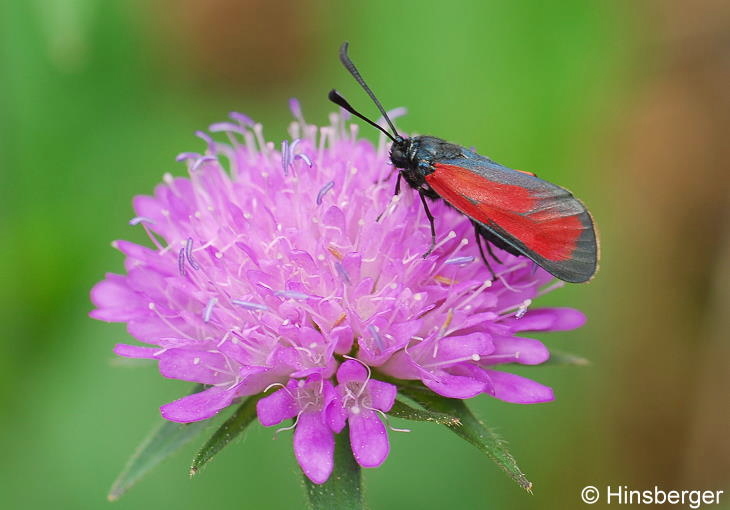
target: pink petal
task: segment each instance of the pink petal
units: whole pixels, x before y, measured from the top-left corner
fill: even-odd
[[[340,433],[346,424],[347,418],[347,411],[343,408],[342,403],[339,399],[335,399],[326,407],[325,414],[326,420],[331,429],[336,433]]]
[[[222,409],[230,405],[236,394],[235,387],[230,389],[223,387],[213,387],[204,391],[187,396],[162,406],[160,409],[162,415],[165,419],[176,422],[185,423],[203,420],[212,417]]]
[[[437,373],[435,379],[424,377],[422,382],[430,389],[440,395],[451,398],[468,399],[484,392],[487,386],[484,382],[469,376],[452,375],[442,371]]]
[[[514,319],[509,323],[514,331],[555,331],[572,330],[580,327],[584,325],[586,321],[586,317],[581,311],[571,308],[544,308],[529,310],[521,319]]]
[[[397,390],[395,385],[372,379],[370,379],[367,384],[367,390],[369,393],[371,402],[371,406],[385,412],[389,411],[392,407],[396,398]]]
[[[553,390],[551,388],[526,378],[513,374],[499,371],[487,370],[486,372],[491,380],[493,387],[493,396],[501,400],[514,403],[522,403],[524,404],[546,402],[554,400]]]
[[[91,291],[91,301],[97,308],[89,313],[92,318],[112,322],[125,322],[142,317],[148,314],[149,310],[139,294],[130,289],[127,283],[126,277],[114,274],[107,274],[105,279],[95,285]]]
[[[297,406],[295,401],[288,389],[283,388],[258,401],[257,406],[257,415],[263,426],[271,426],[280,423],[284,420],[296,416],[298,412]]]
[[[159,356],[159,371],[164,377],[208,384],[215,384],[230,381],[233,377],[229,374],[222,373],[227,367],[225,358],[222,354],[203,351],[173,348],[165,351]]]
[[[389,442],[386,429],[374,411],[362,409],[359,414],[349,413],[350,439],[353,453],[356,460],[362,467],[378,467],[384,462],[388,455],[389,451]]]
[[[299,419],[294,434],[294,450],[295,456],[304,473],[313,483],[320,484],[326,482],[333,470],[335,441],[333,431],[324,423],[322,413],[318,412],[302,413]]]
[[[361,382],[365,381],[368,375],[368,371],[360,362],[353,360],[346,360],[340,367],[337,373],[337,379],[339,383],[346,384],[349,382]]]
[[[490,336],[484,333],[471,333],[471,334],[460,336],[451,336],[440,339],[437,354],[435,358],[438,360],[447,360],[468,357],[475,354],[483,355],[490,354],[494,348]],[[426,348],[433,349],[430,345]]]
[[[159,352],[160,349],[147,347],[124,344],[116,344],[113,350],[113,352],[119,356],[131,358],[137,358],[154,359],[156,358],[155,353]]]
[[[330,340],[334,345],[334,352],[341,354],[347,354],[352,348],[354,340],[354,335],[350,326],[339,326],[341,327],[334,328],[330,334]]]
[[[502,355],[516,357],[509,362],[514,362],[527,365],[534,365],[543,363],[549,359],[550,355],[549,350],[538,340],[520,337],[495,337],[493,340],[495,347],[495,351],[490,355],[495,356]],[[489,364],[489,359],[486,363]]]

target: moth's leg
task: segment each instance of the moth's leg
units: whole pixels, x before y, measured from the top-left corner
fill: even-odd
[[[399,171],[398,174],[394,192],[394,196],[400,195],[400,191],[402,175]],[[376,223],[380,222],[381,219],[387,210],[390,204],[390,201],[379,215],[378,215],[376,219]]]
[[[436,236],[434,218],[430,211],[426,200],[426,196],[425,192],[419,189],[419,195],[421,199],[425,212],[430,224],[431,236],[431,243],[430,247],[427,252],[423,254],[423,258],[426,258],[434,250],[436,243]]]
[[[485,240],[486,247],[489,254],[498,264],[503,264],[501,260],[494,254],[492,250],[491,244],[490,242]]]
[[[482,244],[483,240],[487,245],[487,249],[491,254],[491,250],[489,249],[489,245],[488,241],[484,240],[479,232],[478,225],[474,222],[472,222],[474,227],[475,239],[482,259],[492,276],[492,283],[497,279],[497,277],[488,260],[483,250]]]

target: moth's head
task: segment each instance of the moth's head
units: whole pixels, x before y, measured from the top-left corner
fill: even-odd
[[[392,144],[390,152],[390,158],[393,165],[398,168],[408,168],[412,166],[413,142],[413,138],[405,138],[401,136],[397,136]]]

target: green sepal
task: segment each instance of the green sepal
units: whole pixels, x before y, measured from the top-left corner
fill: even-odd
[[[349,427],[346,427],[343,431],[335,436],[336,443],[334,457],[334,471],[324,484],[316,484],[303,475],[310,510],[360,510],[364,508],[361,478],[361,469],[353,457],[349,437]]]
[[[196,422],[188,423],[179,423],[168,421],[164,421],[153,430],[139,446],[113,484],[107,497],[109,501],[116,501],[128,490],[165,459],[197,436],[211,424],[209,419]],[[205,389],[203,385],[197,385],[191,393],[196,393]]]
[[[445,424],[449,429],[484,453],[526,491],[531,492],[532,484],[521,471],[516,461],[506,447],[505,441],[473,415],[463,400],[443,397],[433,392],[424,386],[411,382],[406,383],[402,382],[398,385],[401,393],[410,398],[429,411],[443,413],[458,418],[461,424]]]
[[[396,399],[393,406],[387,414],[396,417],[414,421],[428,421],[449,426],[457,426],[461,423],[459,418],[448,414],[425,409],[420,409],[412,407],[405,403]]]
[[[193,476],[218,453],[224,448],[241,433],[245,430],[248,425],[256,419],[256,404],[262,398],[263,394],[259,395],[248,397],[236,410],[215,432],[202,447],[195,456],[192,462],[189,473],[191,477]]]

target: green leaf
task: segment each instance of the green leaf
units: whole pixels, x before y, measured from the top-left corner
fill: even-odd
[[[227,420],[223,423],[203,446],[194,458],[190,470],[190,476],[193,476],[218,453],[242,432],[256,417],[256,404],[263,395],[256,395],[246,399]]]
[[[400,418],[415,421],[429,421],[448,426],[451,425],[457,426],[461,424],[459,418],[447,414],[424,409],[414,408],[399,400],[395,400],[394,405],[387,414]]]
[[[124,469],[114,482],[107,497],[109,501],[116,501],[128,490],[162,461],[198,435],[210,424],[210,419],[186,424],[165,421],[155,428],[139,446],[133,455],[128,461]],[[192,393],[195,393],[205,388],[198,384]]]
[[[304,481],[307,493],[310,510],[360,510],[364,508],[361,484],[361,469],[354,459],[349,439],[349,428],[345,428],[341,433],[336,435],[336,445],[334,459],[334,469],[329,479],[323,484],[319,485],[312,482],[304,475]]]
[[[550,349],[550,359],[539,366],[571,365],[580,366],[586,366],[590,365],[590,361],[583,357],[573,354]]]
[[[399,391],[430,411],[443,413],[460,419],[460,425],[452,424],[445,424],[449,429],[482,451],[526,491],[531,492],[532,484],[521,471],[514,458],[507,449],[504,441],[472,414],[463,400],[443,397],[422,386],[411,383],[399,384]]]

